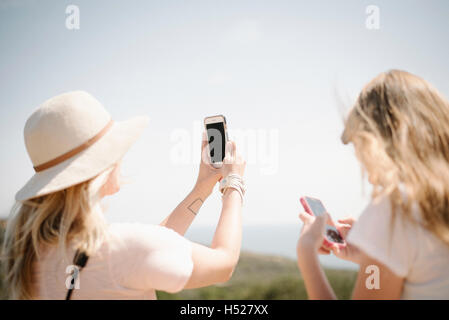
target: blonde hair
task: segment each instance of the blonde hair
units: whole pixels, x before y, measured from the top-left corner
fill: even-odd
[[[80,249],[91,255],[96,251],[104,239],[105,235],[105,224],[99,204],[101,198],[100,193],[101,188],[107,180],[113,168],[110,168],[94,178],[70,187],[66,189],[28,200],[16,203],[11,212],[11,216],[8,220],[2,252],[2,264],[5,269],[5,282],[9,299],[28,299],[33,298],[33,269],[34,263],[40,256],[42,248],[49,246],[57,246],[65,256],[67,245],[72,245],[75,250]]]
[[[372,198],[383,195],[389,196],[394,216],[398,210],[405,217],[429,230],[445,243],[449,245],[449,103],[439,92],[423,79],[404,71],[394,70],[381,74],[374,79],[362,90],[354,107],[345,121],[345,129],[341,138],[344,143],[352,142],[357,156],[374,187]],[[412,214],[413,203],[419,206],[421,216],[417,220]]]

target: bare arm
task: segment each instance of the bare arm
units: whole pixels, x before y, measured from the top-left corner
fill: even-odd
[[[162,221],[160,225],[172,229],[182,235],[184,235],[192,223],[195,217],[199,211],[202,205],[209,195],[210,193],[200,188],[197,187],[192,190],[182,202],[175,208],[169,216]]]
[[[219,221],[210,247],[194,244],[192,256],[194,266],[192,274],[185,288],[196,288],[224,282],[230,279],[239,258],[242,234],[241,217],[242,200],[239,192],[231,188],[227,188],[223,196],[223,205]],[[226,155],[223,166],[220,170],[225,178],[230,174],[237,174],[243,177],[244,169],[246,164],[240,156],[236,154],[236,148],[234,143],[229,142],[226,147]]]
[[[217,169],[212,167],[209,162],[209,158],[207,155],[207,141],[204,134],[203,137],[201,152],[201,159],[198,177],[195,185],[193,189],[181,203],[173,210],[171,214],[160,223],[160,225],[172,229],[182,235],[184,235],[198,213],[202,205],[212,192],[215,185],[222,177],[222,173]]]
[[[326,277],[320,265],[318,255],[316,251],[304,249],[298,257],[298,265],[301,271],[302,276],[305,284],[309,299],[314,300],[333,300],[337,299],[335,294]]]
[[[357,279],[352,298],[354,299],[371,300],[379,300],[383,299],[394,300],[400,299],[403,289],[404,279],[394,274],[389,268],[375,260],[365,255],[360,264],[360,268]],[[378,269],[379,288],[368,289],[367,282],[371,282],[369,277],[375,277],[377,272]],[[369,266],[374,266],[378,268],[377,270],[366,273],[367,267]]]
[[[360,266],[358,275],[352,298],[364,300],[379,300],[383,299],[392,300],[400,299],[403,288],[404,279],[396,275],[388,268],[372,258],[366,257]],[[310,299],[336,299],[335,294],[328,281],[319,263],[317,253],[311,252],[303,255],[304,262],[302,262],[300,266],[308,294]],[[370,281],[369,277],[376,277],[378,273],[379,284],[378,288],[366,285]],[[376,266],[378,270],[367,273],[365,272],[368,266]]]
[[[237,263],[239,258],[242,234],[241,221],[241,198],[237,191],[233,189],[228,189],[223,197],[223,207],[219,222],[210,248],[199,244],[194,244],[193,249],[192,258],[194,262],[194,268],[191,277],[185,287],[185,289],[202,287],[217,283],[225,282],[229,280]]]
[[[304,226],[299,239],[297,248],[298,260],[298,265],[302,273],[308,294],[310,299],[336,299],[336,296],[327,279],[320,265],[318,258],[318,249],[320,248],[323,238],[326,217],[319,217],[315,218],[305,214],[299,215],[304,222]],[[335,250],[334,252],[338,257],[353,258],[351,260],[360,264],[360,269],[353,295],[353,299],[399,299],[402,292],[404,279],[397,276],[389,269],[385,266],[348,244],[346,248],[342,250]],[[367,286],[368,277],[372,276],[371,273],[365,273],[367,266],[373,266],[377,267],[379,279],[379,288]]]

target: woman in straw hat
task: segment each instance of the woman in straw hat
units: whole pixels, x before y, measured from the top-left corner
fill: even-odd
[[[226,147],[226,157],[222,168],[215,169],[203,160],[200,165],[199,176],[192,191],[159,226],[139,224],[118,224],[106,225],[100,205],[101,198],[115,193],[120,190],[119,177],[121,159],[149,122],[145,116],[115,123],[101,104],[87,92],[77,91],[59,95],[43,103],[27,120],[24,131],[26,147],[36,173],[16,195],[17,202],[9,219],[3,247],[3,264],[6,270],[6,284],[10,299],[156,299],[155,290],[174,292],[187,288],[195,288],[228,281],[238,260],[241,240],[241,209],[244,186],[242,177],[246,163],[236,153],[235,144],[231,142]],[[203,246],[189,241],[182,236],[190,225],[202,204],[212,191],[214,186],[221,178],[229,176],[235,181],[221,188],[223,193],[223,203],[221,215],[211,247]],[[203,152],[208,143],[203,141]]]

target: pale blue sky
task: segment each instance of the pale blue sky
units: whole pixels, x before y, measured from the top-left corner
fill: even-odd
[[[367,184],[363,196],[360,169],[351,147],[340,145],[342,124],[334,93],[336,89],[345,96],[354,97],[364,84],[381,71],[397,67],[415,73],[432,82],[444,95],[449,96],[449,2],[405,0],[387,1],[135,1],[40,1],[0,0],[0,141],[3,152],[0,161],[0,213],[8,213],[15,193],[34,172],[23,143],[23,127],[28,115],[44,100],[62,92],[81,89],[90,92],[100,100],[117,120],[145,113],[151,118],[149,127],[125,158],[122,171],[134,181],[124,186],[121,192],[107,201],[109,205],[108,216],[111,221],[136,221],[156,223],[168,214],[193,186],[197,173],[197,162],[177,165],[169,158],[175,144],[171,139],[173,132],[190,132],[189,149],[197,148],[196,161],[199,161],[199,137],[194,127],[207,115],[225,114],[231,129],[277,130],[279,135],[278,170],[274,175],[264,175],[261,161],[247,165],[248,191],[244,211],[244,224],[295,223],[300,209],[299,196],[306,194],[322,198],[333,216],[358,215],[368,201],[369,188]],[[217,221],[221,199],[216,192],[204,206],[195,224],[210,225]],[[380,7],[380,30],[368,30],[365,26],[365,7],[371,3]],[[65,9],[70,3],[80,7],[80,30],[67,30]]]

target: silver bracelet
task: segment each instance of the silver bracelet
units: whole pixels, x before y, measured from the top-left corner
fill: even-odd
[[[229,188],[235,189],[240,195],[243,203],[244,196],[246,191],[246,186],[243,179],[240,175],[236,174],[229,174],[227,177],[223,178],[220,182],[219,189],[222,194]]]

